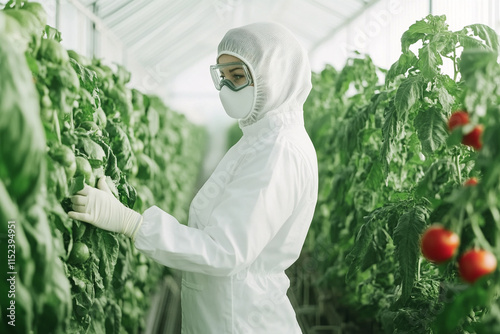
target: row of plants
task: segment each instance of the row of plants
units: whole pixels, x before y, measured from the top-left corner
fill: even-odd
[[[131,75],[123,66],[85,57],[62,46],[60,32],[46,24],[47,14],[39,3],[23,1],[9,1],[0,12],[0,215],[1,254],[14,250],[15,268],[9,269],[6,256],[2,258],[1,280],[15,276],[15,292],[8,298],[10,286],[0,285],[1,333],[138,333],[145,328],[146,313],[150,304],[150,296],[158,282],[169,271],[138,252],[129,238],[97,229],[90,225],[70,219],[67,215],[71,203],[69,197],[87,184],[95,186],[97,180],[104,177],[115,196],[125,205],[139,212],[155,205],[173,214],[183,223],[187,222],[187,209],[194,193],[202,157],[205,130],[192,124],[182,115],[171,110],[158,98],[127,87]],[[15,302],[15,327],[10,324],[8,307]]]
[[[306,127],[317,149],[320,178],[319,200],[302,258],[309,259],[307,268],[316,278],[316,290],[343,318],[344,326],[365,333],[363,326],[370,322],[373,333],[500,333],[500,310],[498,302],[500,283],[496,260],[500,255],[500,151],[500,142],[496,136],[500,131],[500,67],[498,63],[498,37],[492,28],[481,24],[469,25],[458,31],[449,31],[445,16],[429,16],[411,25],[401,38],[401,56],[388,70],[375,66],[369,57],[358,54],[348,60],[340,72],[331,66],[313,75],[313,89],[304,107]]]

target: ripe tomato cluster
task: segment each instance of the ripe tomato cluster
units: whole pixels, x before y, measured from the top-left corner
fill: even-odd
[[[473,127],[473,129],[462,137],[462,144],[473,147],[474,149],[479,150],[482,148],[482,143],[481,136],[483,132],[484,127],[480,124]],[[467,111],[455,111],[450,117],[448,121],[448,129],[451,131],[460,126],[464,126],[469,124],[469,117]]]
[[[444,228],[444,227],[438,224],[434,224],[427,229],[422,235],[421,240],[421,250],[424,257],[430,261],[439,264],[443,263],[451,259],[454,255],[460,243],[460,240],[457,234]],[[473,283],[482,276],[492,273],[497,268],[497,259],[492,253],[486,250],[472,249],[464,253],[460,258],[458,262],[458,267],[460,275],[465,282]]]
[[[424,231],[421,238],[421,250],[424,257],[430,261],[439,264],[449,261],[455,254],[460,243],[458,235],[452,231],[446,229],[442,226],[438,224],[434,224]],[[467,251],[461,255],[458,261],[458,267],[459,273],[463,280],[470,283],[474,283],[478,279],[483,276],[492,273],[497,268],[497,259],[492,253],[486,250],[478,249],[474,248]],[[483,131],[483,125],[479,124],[473,127],[471,131],[462,136],[462,144],[472,147],[477,150],[482,149],[482,143],[481,138]],[[466,111],[460,110],[452,113],[448,121],[448,130],[452,131],[457,128],[465,126],[469,124],[469,116]],[[477,178],[472,177],[464,182],[464,186],[474,186],[478,184]]]
[[[467,186],[474,186],[478,184],[478,179],[476,177],[472,177],[470,178],[464,182],[464,185]]]

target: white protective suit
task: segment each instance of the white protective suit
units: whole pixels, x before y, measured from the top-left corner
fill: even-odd
[[[286,294],[290,282],[284,271],[297,260],[310,225],[317,199],[318,179],[316,152],[303,125],[303,105],[311,87],[311,71],[306,53],[289,31],[280,25],[271,23],[256,23],[228,31],[219,45],[218,55],[229,54],[238,57],[250,67],[255,86],[255,101],[253,110],[247,118],[239,121],[244,136],[225,155],[211,176],[194,198],[190,206],[188,226],[180,224],[175,218],[154,206],[143,212],[143,222],[135,238],[135,246],[142,252],[163,265],[183,271],[181,296],[182,304],[182,329],[184,334],[266,333],[273,334],[294,334],[301,333],[294,311]]]

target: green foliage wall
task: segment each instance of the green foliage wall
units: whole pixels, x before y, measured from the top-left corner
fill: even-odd
[[[187,121],[185,117],[169,109],[158,98],[127,87],[131,74],[119,64],[114,70],[97,59],[90,60],[61,46],[61,33],[45,24],[46,14],[39,3],[11,0],[0,13],[0,242],[2,258],[1,278],[4,283],[10,276],[15,276],[15,296],[7,298],[11,285],[0,284],[1,333],[137,333],[145,327],[145,315],[150,303],[149,297],[158,280],[169,271],[148,259],[137,251],[128,238],[101,230],[82,222],[71,220],[66,213],[70,208],[69,197],[87,184],[94,186],[98,179],[105,176],[108,184],[121,202],[141,213],[151,205],[156,205],[176,216],[181,222],[186,223],[188,207],[194,192],[201,161],[205,131]],[[6,321],[11,301],[15,302],[15,328]],[[15,250],[15,261],[7,262],[8,250]]]

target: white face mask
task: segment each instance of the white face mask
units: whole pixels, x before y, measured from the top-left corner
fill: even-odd
[[[231,117],[235,119],[243,119],[247,117],[251,112],[253,108],[254,96],[254,86],[248,86],[238,91],[232,91],[228,86],[223,86],[219,92],[219,96],[223,106],[227,114]]]

